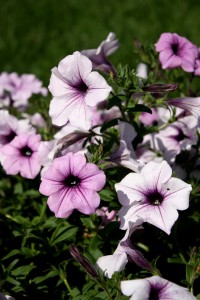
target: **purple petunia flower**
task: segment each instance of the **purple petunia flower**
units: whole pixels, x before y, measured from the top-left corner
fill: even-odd
[[[110,154],[109,162],[111,166],[120,165],[130,169],[136,172],[140,171],[144,164],[140,161],[136,159],[136,157],[132,144],[132,142],[137,135],[136,131],[135,130],[132,125],[126,122],[118,121],[120,134],[120,144],[118,150]]]
[[[173,300],[195,300],[196,298],[190,293],[188,289],[180,286],[165,279],[160,277],[161,276],[153,276],[148,278],[123,281],[121,283],[121,289],[123,294],[127,296],[132,296],[128,299],[133,300],[149,300],[153,299],[160,300],[168,300],[166,299]]]
[[[92,122],[92,107],[96,106],[100,102],[106,99],[111,91],[111,87],[107,83],[105,79],[97,72],[92,70],[92,63],[88,58],[77,51],[71,55],[67,56],[59,63],[58,68],[52,68],[52,75],[50,79],[49,89],[54,97],[51,102],[49,113],[52,119],[53,124],[59,126],[63,126],[69,121],[71,125],[84,130],[90,129]]]
[[[181,67],[184,71],[189,72],[194,72],[195,65],[195,61],[198,55],[198,48],[188,40],[184,37],[177,35],[179,34],[173,33],[162,33],[158,41],[155,45],[157,53],[158,52],[160,52],[159,57],[163,69],[170,69],[178,67]]]
[[[95,164],[86,162],[85,156],[78,154],[69,153],[64,156],[57,158],[55,158],[50,168],[44,173],[40,187],[40,192],[49,197],[47,202],[50,210],[54,212],[56,217],[63,218],[67,217],[76,209],[85,214],[90,214],[94,213],[100,202],[100,198],[97,192],[101,190],[105,184],[105,174]]]
[[[161,130],[160,131],[160,132],[154,135],[154,144],[158,150],[162,152],[164,157],[169,163],[173,163],[177,155],[183,150],[190,150],[192,145],[196,144],[197,138],[196,132],[197,126],[197,119],[193,116],[186,116],[186,117],[178,119],[178,121],[168,125],[165,129]]]
[[[185,97],[183,98],[178,98],[166,100],[167,104],[170,105],[177,107],[178,107],[185,110],[189,112],[197,118],[199,118],[200,116],[200,97]]]
[[[200,76],[200,48],[198,48],[198,55],[195,61],[194,71],[194,75],[196,76]]]
[[[82,54],[86,56],[92,61],[93,69],[96,69],[104,72],[107,73],[111,72],[116,73],[115,69],[114,68],[110,62],[108,61],[107,56],[108,56],[115,52],[119,47],[119,41],[114,37],[116,37],[115,33],[111,32],[110,32],[106,39],[107,40],[102,41],[98,48],[96,49],[90,49],[81,51]]]
[[[39,94],[39,93],[46,97],[47,93],[47,89],[43,87],[42,86],[42,82],[36,78],[36,76],[32,74],[28,74],[18,75],[18,74],[14,72],[9,74],[10,73],[3,72],[0,76],[0,95],[2,90],[8,94],[9,92],[9,97],[13,102],[13,106],[19,108],[26,108],[28,104],[28,100],[32,95],[33,94]]]
[[[188,208],[189,204],[189,194],[192,189],[191,185],[186,183],[180,179],[171,177],[172,173],[172,170],[165,160],[160,163],[152,162],[145,165],[141,171],[141,173],[129,173],[121,182],[116,184],[115,186],[120,203],[124,206],[119,210],[119,215],[121,223],[121,229],[127,229],[129,225],[129,222],[135,222],[138,218],[142,218],[146,222],[150,223],[164,231],[168,234],[170,234],[171,228],[178,217],[178,213],[177,210],[184,210]]]
[[[145,258],[141,252],[134,247],[133,247],[130,239],[132,234],[137,230],[142,228],[141,224],[143,223],[143,219],[139,219],[134,223],[130,223],[125,235],[121,241],[119,243],[116,249],[112,255],[108,255],[104,256],[98,258],[96,265],[99,269],[103,271],[105,275],[109,278],[111,278],[114,273],[115,272],[119,272],[125,269],[125,267],[128,262],[129,261],[134,263],[140,267],[146,269],[149,271],[153,270],[151,265]]]
[[[8,114],[10,113],[6,110],[0,110],[0,147],[1,147],[9,143],[18,135],[22,133],[35,133],[35,129],[30,125],[29,120],[18,120],[15,116]]]
[[[41,138],[39,134],[28,134],[24,133],[15,137],[12,142],[2,147],[0,151],[3,155],[3,158],[1,162],[6,174],[11,175],[15,175],[19,173],[23,177],[31,179],[35,178],[39,172],[41,167],[38,157],[38,150]]]

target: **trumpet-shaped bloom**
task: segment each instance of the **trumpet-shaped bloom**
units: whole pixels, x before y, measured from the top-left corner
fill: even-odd
[[[119,121],[120,139],[120,144],[118,150],[112,153],[111,152],[110,158],[111,162],[111,166],[120,165],[130,169],[136,172],[140,171],[144,164],[140,161],[136,159],[136,157],[132,144],[132,142],[137,135],[134,128],[133,129],[132,125],[126,122]]]
[[[198,55],[198,48],[188,40],[184,37],[177,35],[179,34],[173,33],[162,33],[158,41],[155,45],[157,53],[158,52],[160,52],[159,57],[163,69],[170,69],[178,67],[181,67],[184,71],[189,72],[193,72],[195,67],[195,61]]]
[[[127,296],[132,296],[128,299],[133,300],[168,300],[166,299],[173,300],[195,300],[196,298],[191,294],[187,288],[182,287],[159,276],[153,276],[148,278],[123,281],[121,283],[121,289],[123,294]]]
[[[56,217],[63,218],[67,217],[76,209],[85,214],[90,214],[94,213],[100,202],[100,198],[97,192],[101,190],[105,183],[105,175],[94,163],[87,163],[84,155],[69,153],[64,156],[55,159],[49,169],[43,174],[40,189],[41,193],[49,197],[47,202],[50,210],[54,212]]]
[[[115,73],[115,70],[111,63],[108,61],[107,56],[108,56],[115,52],[119,47],[119,41],[114,37],[116,37],[115,33],[111,32],[110,32],[106,39],[107,40],[102,41],[98,48],[97,49],[93,49],[85,50],[81,51],[82,54],[86,56],[92,61],[93,67],[95,69],[97,69],[107,73],[111,72]]]
[[[173,106],[178,107],[185,110],[190,112],[193,115],[198,118],[200,117],[200,97],[187,97],[183,98],[180,98],[170,99],[166,101],[168,105],[172,105]]]
[[[137,230],[142,228],[141,224],[143,223],[143,219],[139,219],[134,223],[130,223],[128,228],[124,237],[119,243],[116,249],[112,255],[103,256],[98,259],[96,263],[97,267],[101,269],[108,278],[111,278],[114,273],[115,272],[119,272],[123,270],[128,262],[129,261],[133,262],[139,266],[150,271],[152,268],[151,264],[146,260],[141,252],[134,247],[133,247],[131,242],[130,239],[132,234]]]
[[[7,110],[1,110],[0,113],[0,147],[1,147],[9,143],[18,135],[22,133],[35,133],[35,129],[30,125],[29,120],[19,120],[15,117],[12,114],[11,116]]]
[[[23,177],[31,179],[35,178],[39,172],[41,167],[38,157],[38,150],[41,138],[39,134],[28,134],[24,133],[15,137],[12,142],[11,142],[0,149],[0,152],[3,154],[2,165],[7,174],[11,175],[15,175],[19,173]]]
[[[67,56],[59,63],[58,68],[53,68],[50,80],[49,89],[54,98],[51,100],[49,113],[52,119],[53,124],[59,126],[63,126],[69,121],[72,126],[86,130],[90,129],[92,122],[92,107],[96,106],[100,102],[107,98],[111,90],[111,88],[104,79],[98,72],[92,71],[92,63],[88,58],[77,51],[72,55]]]
[[[165,160],[160,163],[152,162],[145,165],[141,171],[141,173],[129,173],[121,182],[116,184],[115,186],[120,203],[124,206],[119,210],[119,215],[121,223],[121,229],[127,229],[129,225],[129,222],[135,222],[138,218],[142,218],[146,222],[151,224],[170,234],[171,228],[178,217],[178,213],[177,210],[184,210],[188,208],[189,204],[189,195],[192,188],[191,185],[186,183],[180,179],[171,177],[172,173],[172,170]]]
[[[197,124],[197,119],[192,116],[186,116],[186,117],[178,119],[179,120],[169,125],[164,129],[154,136],[154,143],[156,146],[157,150],[158,150],[162,151],[165,159],[170,163],[174,162],[176,156],[183,150],[190,150],[192,145],[196,144],[197,138],[196,132]]]
[[[44,96],[48,95],[47,94],[47,89],[43,87],[42,86],[42,82],[35,77],[36,76],[32,74],[28,74],[18,75],[18,74],[14,72],[9,74],[5,72],[1,74],[0,79],[0,89],[2,89],[10,94],[10,97],[13,102],[13,106],[18,108],[19,107],[26,107],[28,103],[28,99],[33,95],[31,94],[37,94],[41,93]]]

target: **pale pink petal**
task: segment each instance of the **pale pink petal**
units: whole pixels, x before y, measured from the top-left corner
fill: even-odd
[[[165,188],[166,192],[165,197],[165,201],[170,205],[179,210],[184,210],[188,208],[189,206],[189,195],[192,189],[192,187],[191,185],[186,183],[180,179],[176,178],[171,178],[166,185],[163,185],[162,191],[164,188],[164,186],[166,186]]]
[[[141,176],[138,174],[132,173],[127,174],[125,177],[120,183],[115,184],[115,188],[117,192],[119,200],[121,204],[126,206],[132,204],[133,202],[142,200],[144,196],[143,194],[143,190],[144,186]]]
[[[92,62],[85,56],[80,53],[80,52],[77,51],[72,54],[74,55],[69,55],[62,60],[60,62],[58,66],[58,70],[61,75],[65,78],[70,85],[73,85],[85,79],[92,70]]]
[[[53,96],[56,97],[62,96],[69,92],[69,91],[71,88],[60,74],[58,71],[58,70],[55,66],[52,70],[52,74],[50,79],[50,83],[48,87]]]
[[[99,205],[100,203],[100,197],[96,191],[83,187],[85,188],[76,188],[75,194],[76,196],[74,199],[74,205],[76,209],[85,214],[93,214]]]
[[[97,261],[96,264],[104,273],[108,278],[111,278],[114,273],[115,272],[119,272],[123,270],[124,270],[125,266],[128,262],[127,256],[125,252],[121,252],[123,253],[110,255],[100,257]]]
[[[90,106],[94,106],[99,102],[104,100],[109,96],[109,92],[110,94],[112,88],[109,86],[103,76],[102,76],[97,72],[94,71],[89,74],[85,80],[85,82],[88,87],[88,88],[87,92],[85,96],[85,100],[86,104]]]
[[[123,294],[127,296],[131,296],[130,300],[148,300],[149,298],[150,291],[151,287],[148,281],[144,279],[137,279],[133,280],[121,281],[121,289]]]

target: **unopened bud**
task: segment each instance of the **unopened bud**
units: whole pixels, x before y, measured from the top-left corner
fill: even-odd
[[[96,270],[89,260],[83,255],[75,245],[70,245],[69,248],[70,253],[74,259],[78,262],[91,277],[95,279],[99,278],[99,276]]]
[[[170,92],[176,90],[178,86],[178,84],[153,84],[145,87],[143,87],[143,91],[151,93],[161,93]]]

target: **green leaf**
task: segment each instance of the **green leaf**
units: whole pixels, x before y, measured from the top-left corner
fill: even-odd
[[[197,300],[200,300],[200,294],[199,294],[196,296]]]
[[[81,218],[80,216],[81,221],[85,227],[89,228],[94,229],[95,227],[90,217],[86,216],[82,216]]]
[[[15,260],[11,262],[9,266],[7,268],[7,272],[11,271],[17,263],[18,263],[19,259],[15,259]]]
[[[55,277],[59,275],[59,272],[57,272],[53,270],[51,271],[45,275],[43,276],[39,276],[34,278],[32,281],[33,282],[36,284],[39,284],[50,278]]]
[[[134,106],[130,106],[125,109],[126,111],[133,112],[146,112],[152,114],[152,112],[150,108],[144,105],[140,104],[135,104]]]
[[[11,271],[11,274],[14,276],[18,276],[22,277],[27,276],[30,271],[36,267],[32,264],[28,264],[30,265],[21,266],[17,268],[16,269]]]
[[[105,201],[109,202],[115,198],[115,195],[113,191],[106,189],[104,189],[100,191],[99,194],[101,199]]]
[[[78,227],[75,227],[71,226],[70,229],[68,225],[67,228],[65,227],[60,228],[57,233],[54,237],[54,238],[50,240],[50,245],[53,246],[54,246],[59,243],[63,241],[69,239],[67,240],[72,240],[75,236],[78,230]]]
[[[101,133],[105,131],[107,129],[114,126],[118,125],[118,122],[119,118],[114,118],[116,119],[113,119],[106,123],[102,125],[102,127],[100,131],[101,131]]]
[[[1,259],[4,260],[5,260],[9,258],[18,254],[20,254],[20,250],[16,249],[13,250]]]
[[[108,103],[107,108],[108,110],[114,106],[116,106],[120,107],[121,105],[122,100],[116,95],[108,99]]]

